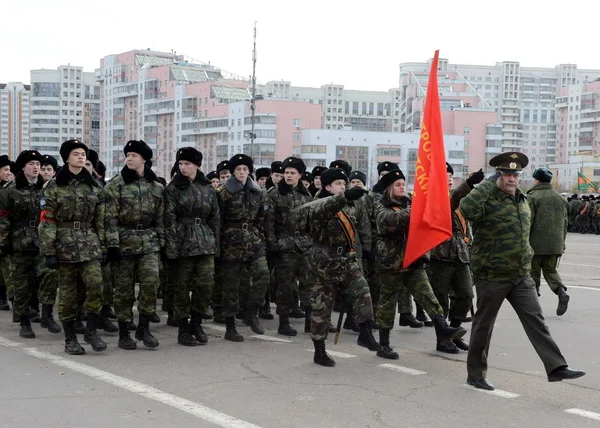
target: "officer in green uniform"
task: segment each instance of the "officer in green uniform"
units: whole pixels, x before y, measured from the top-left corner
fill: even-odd
[[[505,299],[509,301],[517,314],[530,341],[544,364],[550,382],[581,377],[585,372],[570,369],[550,333],[544,319],[537,295],[535,284],[530,275],[533,252],[530,243],[531,210],[525,196],[518,187],[522,170],[529,162],[527,156],[519,152],[508,152],[497,155],[488,162],[498,172],[479,185],[461,200],[459,208],[463,216],[472,223],[474,236],[471,257],[472,270],[477,294],[477,310],[474,316],[467,360],[468,383],[479,389],[493,390],[494,386],[487,380],[488,357],[490,341],[497,315]]]

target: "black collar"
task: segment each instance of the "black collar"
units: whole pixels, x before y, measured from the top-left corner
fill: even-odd
[[[286,183],[284,179],[282,179],[277,185],[279,192],[281,195],[285,195],[289,193],[292,193],[294,188]],[[311,196],[308,190],[304,185],[304,184],[299,181],[297,186],[296,187],[296,188],[298,192],[307,196]]]
[[[235,177],[234,175],[231,175],[229,179],[225,182],[225,187],[230,193],[234,194],[240,192],[244,190],[248,190],[252,192],[259,193],[261,192],[261,189],[249,176],[244,187]]]
[[[139,180],[140,177],[135,170],[129,169],[126,165],[121,171],[121,175],[125,183],[125,184],[129,184],[135,181]],[[159,182],[158,178],[154,172],[150,168],[146,166],[143,173],[143,177],[152,183],[154,181]]]
[[[59,186],[67,186],[73,180],[77,180],[86,183],[91,186],[96,187],[101,187],[100,183],[95,179],[91,175],[86,168],[83,168],[80,174],[76,175],[72,174],[66,164],[57,173],[55,177],[56,184]]]
[[[190,186],[191,182],[188,178],[184,176],[179,172],[177,172],[172,181],[176,187],[180,188],[184,188]],[[207,185],[211,185],[211,183],[202,172],[198,170],[198,171],[194,180],[194,183],[198,183]]]
[[[17,175],[15,179],[15,183],[16,189],[21,190],[26,188],[30,186],[29,182],[22,171],[20,171]],[[35,183],[35,187],[38,189],[42,188],[45,182],[42,176],[40,175],[39,174]]]

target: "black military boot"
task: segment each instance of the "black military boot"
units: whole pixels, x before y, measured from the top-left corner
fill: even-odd
[[[155,313],[153,313],[153,314],[149,316],[149,321],[152,323],[160,323],[161,319],[159,315]]]
[[[460,326],[455,328],[448,325],[445,318],[441,314],[433,317],[433,321],[435,329],[438,342],[442,343],[449,340],[460,339],[466,332],[466,330]]]
[[[7,298],[7,290],[5,285],[0,285],[0,311],[9,311],[10,309]]]
[[[434,323],[430,320],[425,312],[421,306],[417,304],[416,306],[417,310],[416,311],[417,315],[416,316],[416,320],[423,322],[424,326],[429,327],[433,327]]]
[[[300,319],[305,318],[305,312],[298,306],[298,302],[296,297],[293,303],[292,311],[290,315],[291,318]]]
[[[108,333],[114,333],[119,331],[119,328],[116,326],[109,320],[107,308],[109,309],[111,308],[107,306],[103,306],[100,313],[98,316],[98,328],[103,330]]]
[[[106,305],[102,307],[103,311],[107,317],[107,318],[112,320],[116,320],[117,318],[115,314],[110,305]]]
[[[235,342],[243,342],[244,340],[243,336],[238,333],[237,331],[234,317],[227,317],[226,319],[225,317],[226,325],[226,332],[224,338],[227,340]]]
[[[150,321],[150,317],[145,315],[140,315],[138,324],[135,335],[135,340],[142,341],[145,347],[152,349],[159,347],[159,342],[151,333],[149,329]]]
[[[286,336],[295,336],[297,335],[297,331],[290,325],[289,317],[286,315],[280,315],[279,317],[279,321],[278,334],[280,334]]]
[[[77,319],[73,321],[73,328],[75,333],[78,334],[84,334],[85,332],[85,326],[84,326],[80,317],[80,314],[78,314],[76,318]]]
[[[379,334],[381,349],[377,351],[377,356],[387,359],[399,359],[399,354],[393,350],[390,346],[389,338],[390,330],[388,329],[380,329]]]
[[[130,331],[135,331],[137,330],[137,326],[133,321],[129,321],[128,323],[128,327]]]
[[[272,313],[270,303],[270,293],[267,291],[265,295],[265,300],[264,304],[260,307],[259,312],[259,318],[267,320],[272,320],[274,319],[274,315]]]
[[[313,340],[314,346],[315,351],[313,361],[314,359],[314,363],[327,367],[335,367],[335,361],[327,354],[325,346],[325,340]]]
[[[407,326],[411,328],[422,328],[423,326],[423,322],[416,320],[413,314],[411,313],[402,313],[404,314],[400,314],[399,321],[399,325],[402,326]]]
[[[243,321],[245,325],[250,326],[251,330],[256,334],[261,335],[265,333],[264,328],[261,326],[257,316],[258,310],[258,305],[254,304],[249,304],[245,314]]]
[[[353,315],[352,308],[348,308],[347,311],[347,315],[343,325],[343,329],[350,330],[354,332],[360,333],[360,329],[359,328],[354,321]]]
[[[49,332],[54,333],[59,333],[62,331],[60,326],[56,323],[53,317],[52,310],[53,312],[53,305],[46,304],[42,304],[42,308],[41,325],[42,328],[46,328]]]
[[[360,331],[357,341],[357,345],[368,348],[371,351],[377,351],[381,350],[381,347],[374,337],[372,331],[370,327],[370,321],[360,323],[359,327]]]
[[[312,308],[310,305],[304,307],[305,317],[304,333],[310,333],[311,331],[311,320],[312,312]]]
[[[30,339],[32,339],[36,337],[31,327],[31,322],[29,318],[29,315],[21,315],[20,318],[20,329],[19,336],[23,338]]]
[[[561,287],[557,292],[558,296],[558,305],[556,311],[557,316],[562,316],[567,311],[570,298],[570,296],[566,293],[565,289]]]
[[[178,321],[178,343],[184,346],[194,347],[199,345],[199,343],[194,337],[191,332],[189,323],[188,318],[183,318]]]
[[[190,327],[192,335],[194,336],[200,345],[206,345],[208,341],[207,336],[203,330],[202,325],[203,318],[202,314],[198,313],[192,312],[191,317]]]
[[[173,310],[169,310],[168,312],[167,325],[173,327],[178,327],[179,325],[179,321],[175,319],[173,312]]]
[[[461,338],[457,338],[459,339],[453,339],[452,343],[460,350],[464,351],[468,351],[469,347],[468,343],[467,343]],[[461,326],[461,320],[460,320],[456,318],[452,318],[450,323],[450,327],[456,328]]]
[[[118,321],[119,330],[119,334],[118,347],[125,350],[134,350],[138,348],[134,340],[131,338],[127,323],[128,322]]]
[[[70,355],[81,355],[85,354],[85,350],[78,342],[74,327],[75,323],[74,319],[69,321],[63,321],[62,324],[65,336],[65,352]]]
[[[41,323],[41,318],[39,312],[39,308],[32,307],[31,309],[30,307],[29,317],[31,322],[36,323]]]
[[[459,350],[457,346],[452,342],[454,341],[449,340],[439,341],[439,339],[436,343],[436,349],[437,351],[451,354],[458,354]]]
[[[90,344],[93,350],[97,352],[105,351],[107,347],[106,343],[99,336],[97,331],[99,314],[89,313],[87,315],[87,323],[84,335],[84,341]]]
[[[79,319],[83,322],[87,322],[87,315],[84,311],[80,309],[78,313],[78,315]]]

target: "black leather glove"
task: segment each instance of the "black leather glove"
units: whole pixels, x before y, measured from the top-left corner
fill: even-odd
[[[360,187],[357,186],[352,188],[345,190],[344,195],[345,199],[349,201],[354,201],[359,199],[368,193],[368,191]]]
[[[107,261],[110,262],[117,262],[121,260],[122,258],[121,252],[119,247],[109,247],[108,250],[107,257]]]
[[[496,172],[496,173],[492,175],[487,178],[488,181],[491,181],[495,183],[500,176],[501,176],[501,172],[499,171]]]
[[[468,185],[472,188],[477,184],[484,180],[485,176],[483,170],[481,169],[479,170],[469,175],[469,176],[466,180]]]
[[[56,256],[45,256],[45,265],[50,269],[56,270],[59,266],[58,260],[57,260]]]

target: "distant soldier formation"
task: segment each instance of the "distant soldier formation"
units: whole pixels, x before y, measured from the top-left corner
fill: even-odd
[[[21,338],[35,339],[34,323],[54,334],[65,333],[64,351],[71,355],[86,354],[79,337],[98,352],[108,349],[99,332],[118,335],[118,348],[134,351],[140,342],[152,350],[160,346],[150,327],[162,320],[157,314],[157,299],[167,314],[167,324],[178,330],[177,343],[188,348],[210,343],[202,325],[207,319],[226,325],[224,340],[243,343],[244,337],[237,329],[239,320],[259,336],[266,333],[261,320],[278,320],[277,334],[289,337],[298,335],[295,319],[305,320],[301,331],[312,336],[315,364],[331,367],[336,364],[325,348],[329,335],[342,329],[357,332],[356,342],[382,359],[399,359],[390,334],[399,313],[399,326],[412,328],[433,327],[436,351],[447,353],[468,352],[468,382],[477,388],[494,389],[487,379],[487,356],[496,315],[505,298],[512,304],[547,371],[549,382],[584,376],[583,372],[569,369],[543,319],[538,299],[542,274],[558,299],[557,315],[566,313],[570,297],[557,271],[567,231],[600,234],[600,202],[592,196],[574,195],[567,200],[551,188],[552,173],[543,167],[534,170],[534,187],[524,194],[518,188],[520,173],[529,161],[522,153],[502,153],[489,161],[497,173],[486,179],[482,170],[471,173],[455,190],[452,165],[446,164],[452,220],[452,237],[404,268],[412,201],[403,171],[392,161],[378,163],[378,180],[368,191],[366,175],[341,159],[308,171],[303,159],[290,157],[255,170],[254,159],[241,153],[219,163],[215,171],[202,172],[203,154],[191,146],[179,149],[168,181],[152,172],[153,150],[143,141],[131,140],[124,145],[124,166],[118,175],[105,180],[106,169],[96,153],[78,139],[64,142],[59,151],[64,165],[59,168],[55,158],[32,150],[23,151],[13,163],[7,156],[0,156],[0,310],[12,310]],[[463,324],[473,321],[470,344]],[[340,312],[339,323],[332,317],[333,311]]]

